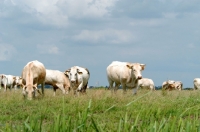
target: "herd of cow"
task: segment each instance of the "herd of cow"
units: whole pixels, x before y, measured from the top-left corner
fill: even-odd
[[[133,88],[133,94],[136,94],[138,88],[146,88],[151,90],[155,90],[155,88],[154,83],[152,79],[144,78],[142,78],[142,76],[141,72],[145,69],[145,65],[143,64],[137,63],[121,62],[117,61],[113,61],[107,68],[107,76],[109,84],[109,88],[113,90],[114,91],[116,91],[119,87],[121,85],[123,89],[123,92],[126,92],[126,88],[129,87],[129,88]],[[175,90],[182,90],[183,88],[183,83],[180,81],[168,80],[163,82],[162,87],[163,90],[170,90],[168,91]],[[199,89],[200,91],[200,78],[195,78],[193,84],[194,82],[194,89]],[[115,84],[115,86],[112,85]]]
[[[57,89],[61,89],[64,94],[68,94],[68,93],[72,88],[74,92],[74,94],[77,94],[77,92],[85,93],[90,75],[88,69],[77,66],[74,66],[63,72],[56,70],[52,70],[46,69],[44,65],[40,62],[36,60],[34,61],[28,62],[23,68],[21,76],[17,76],[1,74],[0,77],[1,86],[3,86],[5,90],[6,92],[7,88],[14,88],[16,89],[19,85],[23,89],[22,92],[25,98],[31,100],[35,97],[36,91],[40,94],[44,95],[44,85],[46,84],[51,85],[53,86],[54,94],[55,95]],[[38,90],[38,85],[41,85],[41,89],[42,93]]]
[[[40,61],[35,60],[27,63],[23,68],[21,76],[17,76],[1,74],[0,77],[0,86],[3,86],[5,92],[9,87],[10,89],[14,88],[21,87],[23,92],[23,96],[30,100],[34,98],[37,90],[38,94],[44,94],[44,84],[52,85],[54,92],[54,97],[57,89],[60,89],[64,94],[68,94],[71,88],[75,95],[81,93],[86,93],[88,82],[90,77],[90,73],[88,69],[78,66],[74,66],[63,72],[56,70],[52,70],[46,69],[44,65]],[[139,87],[144,88],[152,90],[155,90],[153,79],[143,78],[141,73],[145,68],[145,64],[125,62],[113,61],[107,68],[107,77],[109,84],[109,88],[115,93],[121,84],[124,93],[126,92],[126,88],[133,88],[133,94],[136,94]],[[182,90],[183,86],[181,81],[168,80],[163,82],[162,89],[171,91],[175,89]],[[200,89],[200,78],[194,78],[194,89]],[[39,91],[38,87],[41,83],[41,89],[42,93]]]

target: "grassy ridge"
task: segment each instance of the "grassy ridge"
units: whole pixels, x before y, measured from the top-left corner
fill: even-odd
[[[160,90],[154,92],[150,92],[146,90],[139,90],[137,95],[132,96],[132,91],[129,91],[124,95],[121,90],[118,90],[116,95],[112,95],[110,91],[102,89],[89,89],[86,96],[74,97],[71,91],[70,95],[63,96],[60,91],[57,92],[55,97],[53,97],[53,90],[49,89],[45,89],[45,97],[43,98],[38,97],[37,99],[30,101],[23,99],[21,90],[13,91],[15,90],[4,92],[1,88],[0,95],[1,104],[0,102],[0,131],[42,131],[46,132],[73,131],[116,131],[120,132],[131,131],[154,131],[199,131],[200,129],[199,123],[200,119],[200,91],[172,91],[164,93]]]

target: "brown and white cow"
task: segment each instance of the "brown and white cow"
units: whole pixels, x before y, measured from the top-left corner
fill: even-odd
[[[59,88],[63,93],[64,94],[68,94],[70,89],[70,83],[69,79],[63,72],[56,70],[52,70],[46,69],[46,73],[45,84],[52,85],[53,87],[54,92],[54,96],[55,96],[56,90],[57,89]]]
[[[177,90],[181,91],[183,88],[183,83],[181,81],[167,80],[169,81],[164,81],[162,85],[163,90],[169,90],[169,91],[173,90]]]
[[[138,81],[138,88],[146,89],[153,90],[151,91],[155,90],[155,86],[153,80],[148,78],[143,78],[139,80]]]
[[[176,89],[175,85],[175,81],[173,80],[166,80],[168,81],[164,81],[162,85],[162,89],[165,90],[170,90],[168,91],[175,90]]]
[[[175,89],[181,91],[183,88],[183,83],[180,81],[175,81]]]
[[[46,72],[44,65],[40,62],[36,60],[34,61],[28,62],[23,69],[22,74],[22,82],[24,86],[23,87],[23,94],[25,98],[27,96],[28,99],[31,100],[35,97],[35,92],[36,90],[40,93],[37,87],[40,83],[41,84],[42,94],[44,94],[44,88]]]
[[[86,68],[85,68],[78,66],[74,66],[64,72],[66,76],[67,75],[68,76],[70,81],[70,85],[73,90],[75,95],[76,95],[77,92],[86,93],[87,85],[88,85],[88,81],[90,77],[90,73],[88,69]]]
[[[145,66],[145,64],[136,63],[122,62],[117,61],[113,61],[107,68],[107,78],[109,83],[109,87],[110,87],[112,91],[116,91],[119,87],[121,84],[122,86],[124,94],[126,91],[126,87],[131,88],[133,88],[133,94],[136,94],[137,92],[138,84],[138,80],[142,79],[142,76],[141,71],[144,70]],[[115,83],[115,87],[113,87],[113,83]]]

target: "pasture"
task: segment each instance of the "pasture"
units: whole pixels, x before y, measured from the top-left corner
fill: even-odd
[[[4,92],[2,88],[0,91],[0,101],[1,99],[0,108],[0,131],[5,132],[5,131],[16,132],[20,131],[49,132],[61,132],[74,131],[89,132],[93,131],[102,132],[127,132],[131,131],[136,132],[151,132],[182,131],[200,131],[200,91],[191,90],[173,91],[166,91],[158,90],[153,92],[146,90],[138,90],[137,95],[132,95],[132,90],[128,90],[127,94],[123,94],[121,89],[114,96],[109,90],[93,88],[94,89],[87,89],[87,94],[79,97],[74,97],[71,90],[70,95],[62,95],[61,91],[58,89],[54,98],[52,89],[45,89],[45,94],[43,98],[39,96],[39,97],[31,101],[23,99],[22,93],[21,89]]]

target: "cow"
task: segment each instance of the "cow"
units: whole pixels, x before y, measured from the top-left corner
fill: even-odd
[[[133,94],[136,94],[137,92],[138,84],[138,80],[142,79],[142,77],[141,70],[142,72],[145,68],[145,64],[136,63],[124,62],[117,61],[113,61],[107,68],[107,78],[109,83],[109,87],[111,90],[112,91],[116,92],[120,85],[122,85],[123,91],[123,93],[126,93],[126,87],[131,88],[133,88]],[[113,83],[115,83],[115,87],[113,87]]]
[[[164,81],[162,85],[162,89],[165,90],[169,90],[169,91],[177,89],[175,87],[175,81],[173,80],[166,80],[168,81]]]
[[[165,90],[169,90],[169,91],[173,90],[177,90],[181,91],[183,88],[183,83],[181,81],[167,80],[169,81],[164,81],[162,85],[162,88]]]
[[[0,90],[3,86],[4,89],[4,82],[8,82],[7,81],[5,74],[0,74],[0,88],[1,86]]]
[[[56,70],[52,70],[46,69],[46,73],[45,84],[52,85],[53,87],[54,93],[54,97],[56,93],[56,89],[60,88],[59,89],[64,93],[62,94],[68,94],[70,89],[70,84],[69,79],[63,72]]]
[[[200,78],[194,78],[193,85],[194,83],[194,90],[200,90]]]
[[[6,92],[8,87],[10,90],[14,87],[15,83],[16,77],[12,75],[9,75],[1,74],[0,79],[1,77],[1,86],[5,87],[4,88],[4,92],[5,90]]]
[[[70,85],[74,92],[74,96],[75,95],[78,93],[79,95],[79,92],[84,93],[82,94],[86,93],[87,85],[88,85],[88,81],[90,77],[90,73],[88,69],[86,68],[85,68],[78,66],[74,66],[64,72],[66,76],[68,76],[70,81]]]
[[[18,87],[21,88],[23,87],[22,81],[22,77],[19,76],[15,76],[14,85],[15,91]]]
[[[138,81],[138,88],[140,88],[145,89],[143,88],[148,89],[153,91],[154,89],[155,91],[155,86],[153,80],[148,78],[143,78],[139,80]]]
[[[41,85],[42,94],[44,95],[44,88],[46,72],[45,66],[40,62],[36,60],[35,61],[31,61],[27,63],[24,67],[22,71],[22,76],[21,74],[22,79],[23,89],[23,94],[25,98],[26,96],[28,100],[32,100],[35,96],[35,91],[36,91],[41,94],[37,87],[40,83]]]
[[[175,81],[175,89],[181,91],[183,88],[183,83],[180,81]]]

